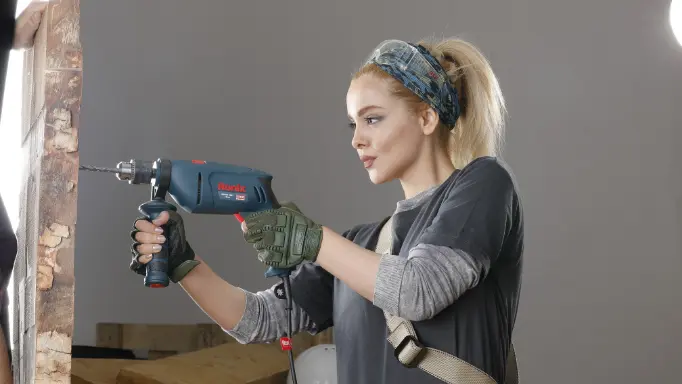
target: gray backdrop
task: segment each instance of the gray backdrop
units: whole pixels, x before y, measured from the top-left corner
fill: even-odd
[[[346,127],[345,95],[350,74],[377,43],[384,39],[459,35],[477,44],[491,60],[509,104],[510,118],[505,156],[517,175],[525,203],[527,238],[523,292],[515,336],[524,383],[677,383],[682,355],[682,294],[678,282],[682,268],[680,240],[680,161],[675,155],[681,138],[682,52],[670,33],[667,0],[479,1],[379,1],[375,0],[256,2],[129,0],[83,2],[84,86],[80,150],[82,163],[107,166],[131,158],[205,159],[251,166],[273,173],[279,199],[296,201],[311,217],[338,230],[390,214],[401,194],[398,183],[373,187],[350,145],[351,133]],[[94,344],[96,322],[187,323],[209,321],[178,286],[165,290],[143,289],[141,277],[128,272],[129,230],[139,204],[148,198],[148,189],[117,182],[112,175],[81,173],[76,251],[76,305],[75,344]],[[191,243],[216,271],[230,282],[254,291],[270,285],[251,248],[242,241],[238,223],[232,217],[186,216]]]

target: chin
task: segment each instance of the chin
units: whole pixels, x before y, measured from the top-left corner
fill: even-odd
[[[370,180],[373,184],[378,185],[385,183],[391,180],[391,178],[386,177],[387,175],[377,171],[376,169],[371,169],[369,170],[368,171],[368,175]]]

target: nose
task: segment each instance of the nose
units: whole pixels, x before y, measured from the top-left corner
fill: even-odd
[[[361,127],[356,127],[353,134],[352,143],[353,148],[357,149],[364,148],[367,146],[367,138],[366,136],[360,128]]]

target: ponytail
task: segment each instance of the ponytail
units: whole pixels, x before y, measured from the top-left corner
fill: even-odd
[[[498,156],[501,151],[504,139],[504,133],[506,114],[505,101],[497,79],[488,61],[480,51],[470,43],[459,39],[448,39],[434,43],[424,42],[420,43],[428,49],[433,56],[437,58],[449,76],[451,82],[456,88],[460,97],[460,103],[462,112],[452,131],[445,129],[447,147],[453,163],[456,167],[461,169],[474,159],[483,156]]]

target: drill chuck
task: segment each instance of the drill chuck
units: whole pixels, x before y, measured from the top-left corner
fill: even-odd
[[[153,167],[154,162],[133,159],[127,162],[119,162],[116,167],[118,171],[116,174],[117,178],[122,181],[127,181],[131,184],[150,184],[155,175],[155,170]]]
[[[144,161],[133,159],[132,160],[119,162],[116,166],[116,168],[96,167],[83,165],[79,166],[79,170],[114,173],[119,180],[123,181],[127,181],[131,184],[150,184],[155,175],[154,161]]]

